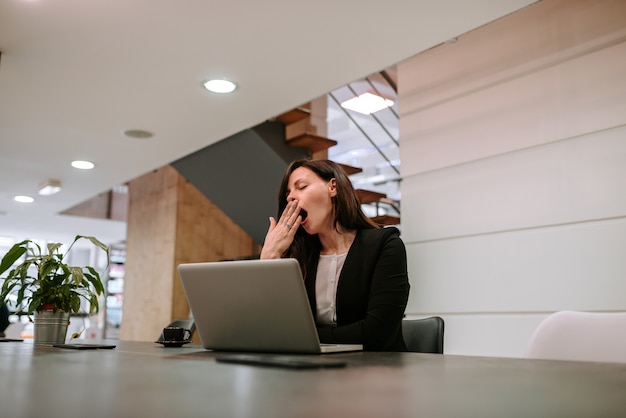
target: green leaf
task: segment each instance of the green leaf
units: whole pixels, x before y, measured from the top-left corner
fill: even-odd
[[[29,253],[32,254],[33,257],[37,257],[40,258],[41,256],[41,248],[37,243],[30,240],[26,240],[22,242],[24,242],[28,244],[31,244],[35,247],[29,246],[28,247]],[[36,247],[37,251],[35,253],[35,249]]]
[[[62,243],[48,243],[47,246],[48,251],[48,255],[52,256],[52,255],[58,251],[58,250],[62,245]]]
[[[78,297],[75,297],[71,298],[71,309],[74,313],[78,313],[80,309],[80,298]]]
[[[39,270],[38,272],[40,277],[46,277],[51,275],[55,273],[59,269],[59,265],[58,261],[57,261],[52,258],[45,257],[42,261],[39,266]]]
[[[89,272],[90,273],[85,273],[85,276],[90,283],[92,284],[95,289],[95,292],[99,295],[103,294],[104,292],[104,287],[99,275],[96,270],[89,266],[86,266],[86,268]]]
[[[42,296],[40,295],[36,295],[38,296],[33,295],[31,299],[31,303],[28,305],[27,314],[31,314],[39,308],[42,304]]]
[[[77,241],[81,239],[88,239],[93,244],[101,249],[106,253],[107,257],[107,264],[108,266],[109,258],[109,247],[104,244],[96,238],[92,236],[88,236],[76,235],[73,242],[72,243],[68,249],[66,253],[66,255],[68,254],[70,250]]]
[[[83,273],[82,268],[73,266],[71,266],[67,269],[69,269],[69,276],[76,285],[80,286],[83,279]]]
[[[0,263],[0,276],[19,259],[27,251],[27,247],[24,245],[29,241],[22,241],[22,242],[14,245],[5,255]]]
[[[98,298],[94,295],[92,294],[89,301],[90,303],[90,315],[99,311],[99,303]]]
[[[96,238],[92,236],[80,236],[81,238],[85,238],[89,240],[95,245],[100,248],[108,254],[109,252],[109,247],[104,244]]]

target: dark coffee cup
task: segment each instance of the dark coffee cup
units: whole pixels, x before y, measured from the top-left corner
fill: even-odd
[[[190,330],[180,327],[167,327],[163,329],[163,341],[178,342],[187,341],[191,336]]]

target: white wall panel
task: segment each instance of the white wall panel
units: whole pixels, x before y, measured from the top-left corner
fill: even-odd
[[[626,124],[624,126],[587,136],[550,144],[409,177],[403,180],[401,212],[404,238],[409,241],[422,241],[490,232],[621,216],[626,215]]]
[[[407,313],[418,314],[425,312],[456,313],[523,312],[543,312],[561,310],[626,310],[626,218],[622,219],[527,230],[422,243],[406,242],[411,290]]]
[[[526,9],[521,13],[516,13],[460,36],[457,42],[442,44],[400,64],[399,69],[402,74],[410,74],[414,77],[403,77],[398,87],[403,99],[399,104],[401,115],[411,114],[431,106],[508,79],[579,56],[624,40],[626,33],[626,3],[622,0],[595,0],[590,14],[588,0],[550,0]]]
[[[407,249],[411,292],[407,312],[409,316],[441,315],[446,321],[445,353],[520,357],[535,327],[547,314],[559,310],[626,311],[626,81],[626,3],[618,0],[545,0],[459,38],[457,44],[443,44],[398,65],[402,175],[402,230]]]
[[[626,123],[626,85],[623,81],[626,73],[626,41],[582,57],[486,88],[413,114],[403,115],[400,120],[401,144],[401,153],[411,158],[402,158],[402,177],[408,177],[415,174],[576,136]]]

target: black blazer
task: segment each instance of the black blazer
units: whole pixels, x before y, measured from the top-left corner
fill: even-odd
[[[339,279],[336,297],[337,327],[317,326],[321,343],[362,343],[366,351],[407,351],[402,335],[401,324],[408,299],[409,289],[405,246],[400,238],[398,229],[392,227],[380,229],[364,229],[358,231],[345,260]],[[319,253],[313,257],[307,268],[305,284],[313,315],[316,316],[316,300],[315,283],[317,266],[319,257]]]

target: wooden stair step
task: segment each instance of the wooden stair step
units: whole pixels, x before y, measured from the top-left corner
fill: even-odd
[[[400,223],[400,217],[396,216],[388,215],[379,215],[381,216],[372,217],[371,220],[381,226],[386,226],[399,225]]]
[[[344,171],[348,176],[359,173],[360,173],[364,170],[361,168],[352,166],[339,163],[337,163]]]
[[[310,117],[310,111],[299,107],[291,110],[280,115],[275,118],[286,125],[294,123],[306,118]]]
[[[327,149],[333,146],[337,145],[337,141],[326,138],[308,133],[306,133],[290,139],[286,141],[288,145],[296,147],[300,147],[308,149],[312,153],[322,151]]]
[[[358,199],[361,204],[373,203],[379,201],[383,198],[386,198],[386,194],[377,192],[360,189],[355,190]]]
[[[285,140],[289,140],[296,137],[304,134],[317,135],[316,127],[311,125],[308,118],[285,125]]]
[[[384,203],[392,205],[396,205],[397,203],[397,202],[393,200],[386,197],[382,198],[380,200],[381,203]]]

